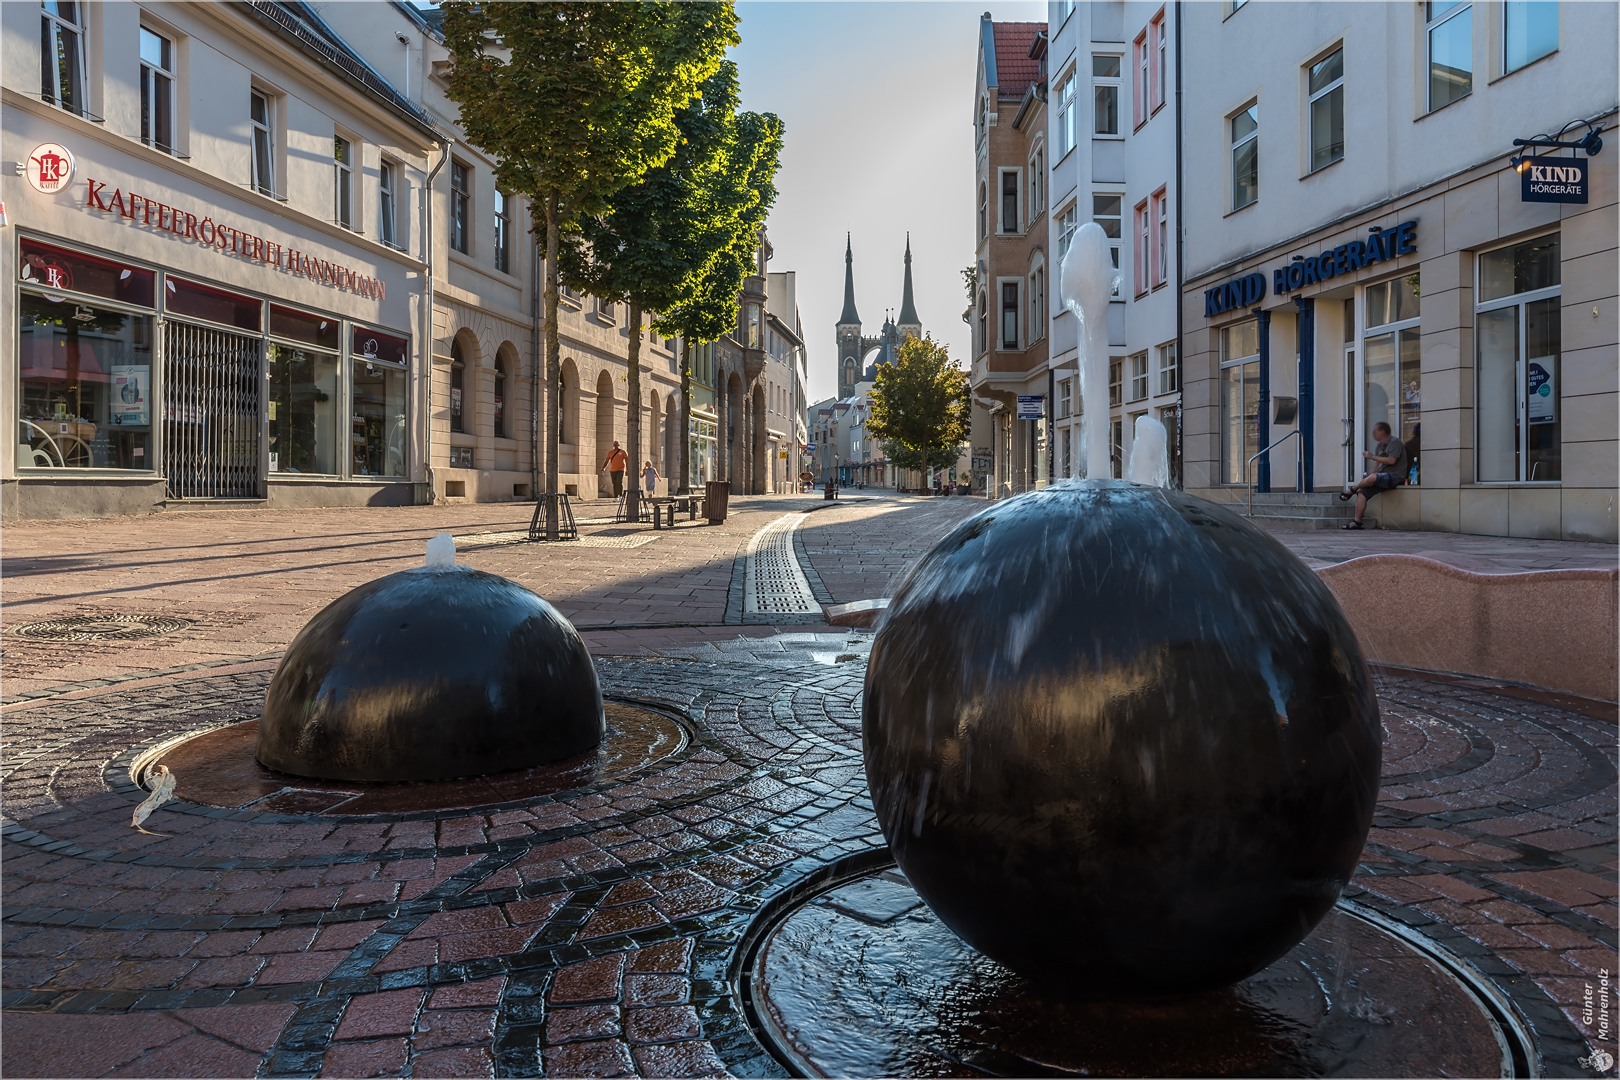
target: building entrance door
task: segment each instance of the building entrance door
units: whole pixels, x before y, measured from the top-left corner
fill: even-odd
[[[261,495],[260,448],[261,339],[170,319],[166,324],[164,341],[163,444],[168,497],[182,499],[255,498]]]

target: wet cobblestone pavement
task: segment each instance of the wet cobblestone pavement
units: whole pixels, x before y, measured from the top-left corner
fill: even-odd
[[[41,699],[6,711],[3,732],[3,1039],[0,1068],[8,1076],[479,1076],[782,1076],[787,1069],[765,1046],[739,991],[742,961],[765,920],[839,875],[868,873],[887,864],[866,791],[860,750],[859,699],[871,634],[857,630],[715,626],[685,641],[595,651],[605,694],[665,714],[690,736],[679,751],[581,788],[474,808],[339,817],[167,803],[136,833],[129,816],[145,794],[130,777],[137,759],[184,734],[258,716],[270,665],[248,664]],[[1428,679],[1378,674],[1386,737],[1382,804],[1349,899],[1413,930],[1469,965],[1501,993],[1530,1032],[1542,1076],[1589,1075],[1592,1048],[1614,1052],[1582,1005],[1616,969],[1616,728],[1611,709],[1459,679]],[[875,576],[896,544],[845,536],[843,549],[870,551]]]

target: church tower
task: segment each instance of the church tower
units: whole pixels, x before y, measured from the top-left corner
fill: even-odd
[[[856,307],[853,281],[851,237],[846,233],[846,263],[843,310],[837,326],[838,388],[838,398],[845,398],[854,394],[857,381],[860,375],[860,362],[863,350],[860,319]],[[908,284],[909,280],[909,262],[908,258]]]
[[[922,337],[922,326],[914,305],[912,271],[912,259],[908,231],[904,259],[904,276],[903,299],[897,323],[897,327],[902,338],[907,336]]]

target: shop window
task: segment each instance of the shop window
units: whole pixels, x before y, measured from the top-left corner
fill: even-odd
[[[1115,275],[1111,295],[1116,300],[1120,298],[1120,287],[1119,272],[1121,264],[1122,231],[1122,195],[1095,194],[1093,198],[1093,219],[1103,230],[1108,239],[1112,267]]]
[[[1059,84],[1054,99],[1056,122],[1053,129],[1053,137],[1058,161],[1062,160],[1075,145],[1076,137],[1075,109],[1077,89],[1077,73],[1071,70]]]
[[[1179,373],[1176,344],[1172,342],[1158,347],[1158,391],[1160,395],[1177,393],[1179,387]]]
[[[278,197],[275,187],[275,156],[274,105],[268,94],[255,90],[250,93],[250,124],[252,143],[250,162],[250,186],[258,193],[272,197]]]
[[[19,242],[19,281],[47,290],[73,292],[100,297],[139,307],[151,308],[155,305],[156,274],[151,271],[21,238]]]
[[[1122,57],[1118,55],[1094,54],[1092,58],[1093,86],[1093,136],[1119,137],[1119,106]]]
[[[1258,197],[1258,104],[1250,105],[1229,119],[1231,167],[1232,210],[1238,210],[1254,203]]]
[[[1003,282],[1001,286],[1001,319],[1000,348],[1006,350],[1014,350],[1018,348],[1019,309],[1018,282]]]
[[[1558,3],[1541,0],[1508,0],[1504,5],[1504,46],[1503,69],[1505,73],[1514,71],[1557,50],[1559,30]]]
[[[1342,46],[1308,67],[1308,80],[1311,153],[1310,170],[1315,171],[1342,159],[1344,155],[1343,66],[1343,51]]]
[[[1181,408],[1178,404],[1159,408],[1159,419],[1166,429],[1167,443],[1167,455],[1169,466],[1171,486],[1179,488],[1181,484],[1181,449],[1180,444],[1181,422]]]
[[[17,299],[19,323],[18,467],[25,468],[77,468],[149,470],[155,466],[151,456],[151,391],[153,316],[87,305],[58,294],[40,294],[20,289]]]
[[[145,144],[170,152],[174,150],[175,71],[173,42],[168,38],[142,26],[140,33],[141,137]]]
[[[465,359],[459,342],[452,342],[452,360],[450,374],[450,430],[454,433],[465,433],[464,408]]]
[[[167,314],[196,318],[236,329],[257,333],[261,329],[263,304],[260,300],[178,278],[169,274],[165,279],[165,310]]]
[[[1063,478],[1073,478],[1073,445],[1075,430],[1072,426],[1062,429],[1060,442],[1061,446],[1061,474]]]
[[[390,247],[398,248],[396,237],[396,188],[399,166],[395,163],[385,160],[380,163],[379,174],[379,202],[378,231],[380,241]]]
[[[1363,450],[1373,450],[1377,440],[1371,431],[1376,424],[1386,423],[1407,448],[1408,466],[1407,483],[1418,483],[1421,436],[1421,378],[1420,281],[1417,273],[1368,287],[1364,296],[1366,320],[1363,332],[1364,378],[1363,397]]]
[[[406,372],[402,366],[357,358],[353,362],[351,408],[352,476],[399,477],[406,475]]]
[[[1016,170],[1002,170],[1001,175],[1000,228],[1003,233],[1015,233],[1019,231],[1020,221],[1018,210],[1019,177]]]
[[[1473,51],[1472,36],[1472,4],[1455,0],[1430,0],[1426,5],[1426,32],[1428,59],[1428,110],[1433,111],[1469,94],[1472,88]]]
[[[85,114],[87,110],[83,45],[85,4],[63,0],[46,0],[41,5],[41,96],[46,101],[78,114]]]
[[[334,222],[345,228],[353,228],[352,203],[353,179],[353,144],[340,136],[334,136]]]
[[[270,473],[334,475],[339,472],[340,402],[338,383],[338,358],[336,354],[301,346],[271,342],[268,354],[268,374],[267,414]]]
[[[503,273],[510,273],[511,219],[511,200],[509,195],[497,188],[494,194],[494,259],[495,269]]]
[[[336,318],[302,312],[272,304],[270,308],[270,336],[334,351],[339,347],[339,326]]]
[[[1222,477],[1223,483],[1239,485],[1248,483],[1248,459],[1260,450],[1258,439],[1259,377],[1259,346],[1257,321],[1252,319],[1220,329],[1221,358],[1220,381],[1221,418]]]
[[[404,367],[408,361],[410,343],[407,338],[355,325],[351,334],[351,354],[359,359],[380,361]]]
[[[452,160],[451,170],[450,245],[456,251],[463,254],[469,253],[470,169],[459,161]]]
[[[507,438],[507,433],[504,415],[504,402],[506,394],[507,375],[505,361],[498,357],[495,363],[493,385],[493,435],[498,438]]]
[[[1476,346],[1476,477],[1479,482],[1561,481],[1561,397],[1560,236],[1553,234],[1480,254],[1477,261]]]
[[[1149,357],[1147,352],[1143,351],[1130,357],[1130,381],[1128,401],[1134,402],[1146,399],[1149,395]]]

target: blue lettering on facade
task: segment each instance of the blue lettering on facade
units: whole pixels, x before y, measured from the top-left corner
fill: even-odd
[[[1408,221],[1391,228],[1372,230],[1366,240],[1354,240],[1308,257],[1297,257],[1289,265],[1273,269],[1272,286],[1274,294],[1281,295],[1312,285],[1417,251],[1416,221]]]
[[[1251,307],[1259,303],[1265,296],[1266,286],[1263,274],[1254,273],[1205,290],[1205,317],[1209,318],[1230,311]]]

